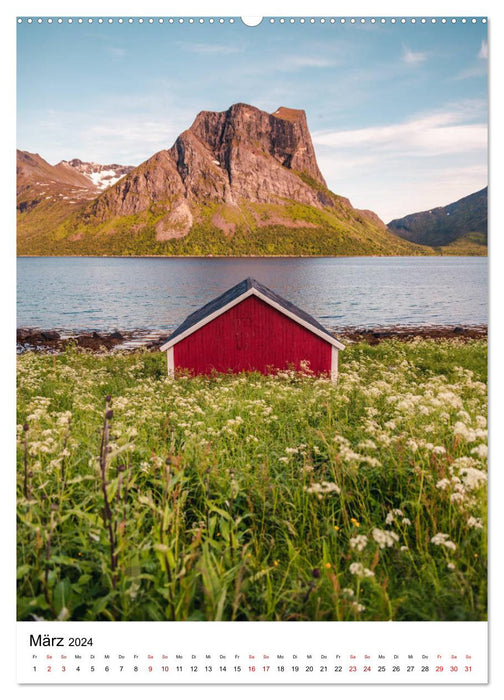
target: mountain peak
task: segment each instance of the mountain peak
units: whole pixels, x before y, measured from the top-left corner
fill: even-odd
[[[381,221],[370,213],[355,210],[348,200],[329,191],[319,169],[304,110],[281,106],[272,114],[249,104],[238,102],[223,111],[200,111],[191,126],[180,134],[171,148],[159,151],[130,172],[116,172],[120,166],[102,166],[73,159],[60,168],[68,178],[70,170],[93,183],[95,191],[106,184],[107,188],[68,219],[51,238],[66,250],[82,250],[97,246],[106,250],[151,251],[217,251],[250,252],[261,248],[269,253],[302,251],[311,254],[344,252],[350,249],[357,252],[385,250],[392,240],[395,250],[410,251],[412,247],[392,236]],[[31,220],[23,214],[27,229]],[[39,241],[45,235],[36,231]],[[31,239],[26,247],[34,248]],[[38,223],[33,215],[33,228]],[[352,240],[349,249],[344,243]]]
[[[253,197],[254,201],[267,201],[275,194],[285,197],[291,196],[275,183],[289,177],[285,171],[291,171],[291,176],[307,176],[325,189],[326,183],[318,167],[315,154],[304,110],[281,107],[272,114],[245,103],[236,103],[224,112],[203,111],[199,113],[189,130],[180,136],[194,135],[211,153],[213,161],[223,164],[227,171],[232,189],[244,178],[252,176],[255,169],[263,171],[263,186],[255,187]],[[239,191],[238,195],[249,199],[249,193]],[[280,165],[283,171],[275,172]],[[174,148],[178,148],[177,141]]]
[[[302,120],[306,122],[306,114],[304,110],[290,108],[281,106],[276,111],[272,113],[272,116],[281,119],[293,122],[295,121]]]
[[[157,240],[185,237],[197,221],[202,207],[211,204],[232,207],[227,213],[234,222],[223,221],[220,214],[215,216],[211,223],[227,233],[235,231],[244,216],[240,209],[243,203],[284,207],[289,201],[319,209],[334,206],[334,196],[329,191],[318,166],[304,111],[282,106],[273,114],[242,102],[231,105],[226,111],[200,111],[192,125],[177,138],[171,149],[157,153],[111,188],[92,205],[92,213],[100,222],[115,216],[136,215],[148,209],[153,201],[166,208],[166,213],[156,226]]]

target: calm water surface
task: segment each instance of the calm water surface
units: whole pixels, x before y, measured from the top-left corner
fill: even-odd
[[[478,325],[487,323],[488,311],[487,258],[466,257],[320,258],[245,258],[238,259],[164,258],[79,258],[48,257],[44,258],[19,258],[17,264],[17,326],[71,331],[152,329],[170,331],[180,324],[189,313],[248,276],[253,277],[313,315],[330,330],[352,326],[371,327],[398,325]]]

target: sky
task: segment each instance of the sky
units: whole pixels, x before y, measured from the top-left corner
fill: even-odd
[[[421,23],[344,22],[271,22],[266,17],[257,27],[247,27],[237,18],[234,23],[202,22],[132,22],[76,23],[76,17],[72,23],[22,22],[17,26],[17,148],[37,153],[52,164],[73,158],[107,164],[137,165],[159,150],[170,148],[178,135],[190,126],[199,110],[225,110],[235,102],[245,102],[272,113],[281,105],[305,110],[320,168],[331,190],[350,199],[355,207],[374,210],[384,221],[449,203],[487,186],[487,25],[481,21]]]

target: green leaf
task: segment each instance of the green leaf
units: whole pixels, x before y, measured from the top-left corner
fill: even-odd
[[[65,578],[65,579],[58,581],[52,590],[52,600],[54,608],[59,615],[64,608],[70,608],[72,594],[72,590],[70,580]]]
[[[22,578],[27,574],[30,572],[30,565],[26,564],[17,567],[16,574],[16,578],[18,579]]]

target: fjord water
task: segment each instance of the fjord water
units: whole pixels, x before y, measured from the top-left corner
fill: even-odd
[[[487,258],[473,257],[365,257],[331,258],[132,258],[69,257],[25,257],[17,261],[17,326],[70,331],[94,330],[99,331],[141,329],[171,331],[190,313],[246,277],[253,277],[313,315],[330,330],[349,327],[373,328],[390,326],[475,325],[486,324],[488,315],[488,287]]]

